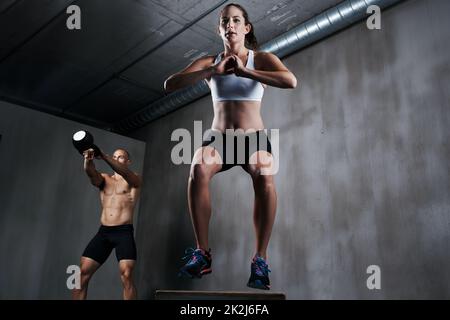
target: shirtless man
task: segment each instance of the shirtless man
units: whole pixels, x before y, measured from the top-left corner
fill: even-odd
[[[84,150],[84,169],[92,184],[99,188],[102,207],[101,219],[101,225],[98,232],[87,246],[81,258],[81,280],[81,289],[73,289],[73,299],[86,299],[89,281],[98,268],[105,262],[114,248],[119,265],[120,274],[124,289],[123,294],[124,299],[136,299],[136,289],[133,283],[132,274],[136,259],[136,247],[134,239],[133,218],[133,211],[139,195],[141,180],[139,176],[128,168],[130,161],[129,153],[123,149],[117,149],[111,157],[100,151],[100,156],[96,159],[103,159],[114,171],[114,175],[97,172],[94,163],[94,149]]]

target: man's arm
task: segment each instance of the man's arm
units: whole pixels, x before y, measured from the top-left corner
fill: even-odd
[[[133,172],[125,165],[115,160],[111,157],[101,152],[101,157],[113,170],[124,178],[131,187],[135,188],[139,188],[141,184],[141,180],[139,176]]]
[[[83,154],[84,158],[84,169],[90,180],[92,185],[93,185],[101,189],[101,187],[104,183],[104,177],[96,170],[93,159],[94,159],[94,153],[93,149],[88,149],[90,150],[86,150]]]

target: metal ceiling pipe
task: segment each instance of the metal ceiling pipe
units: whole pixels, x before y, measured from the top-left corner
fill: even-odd
[[[377,5],[380,9],[384,9],[404,0],[346,0],[334,7],[327,10],[268,42],[261,46],[260,50],[273,53],[282,58],[305,47],[353,24],[367,17],[367,8],[372,5]],[[176,91],[153,103],[114,126],[113,130],[124,133],[137,129],[145,125],[154,120],[180,108],[211,92],[205,81],[202,81],[192,86]]]

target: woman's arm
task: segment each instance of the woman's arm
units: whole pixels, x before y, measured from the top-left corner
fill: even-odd
[[[164,88],[166,92],[171,92],[176,90],[187,86],[192,85],[201,80],[210,78],[214,71],[214,69],[212,65],[215,57],[209,56],[197,59],[181,71],[170,76],[164,83]]]
[[[246,68],[238,56],[234,56],[236,62],[235,67],[235,74],[238,76],[249,78],[271,86],[282,88],[295,88],[297,85],[297,80],[294,74],[287,69],[278,57],[271,53],[259,52],[255,58],[255,70]]]
[[[164,88],[166,92],[171,92],[196,83],[197,82],[206,79],[210,79],[214,75],[220,75],[234,73],[233,62],[234,58],[230,56],[223,59],[218,63],[214,65],[214,56],[206,56],[196,60],[183,70],[170,76],[164,83]]]

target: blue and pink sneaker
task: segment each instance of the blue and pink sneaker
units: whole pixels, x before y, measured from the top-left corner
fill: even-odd
[[[212,272],[211,263],[212,265],[212,260],[210,250],[206,251],[202,249],[198,249],[188,248],[185,252],[185,257],[183,257],[183,261],[189,259],[187,263],[181,268],[178,275],[183,276],[190,278],[200,278],[204,275],[208,274]]]
[[[265,290],[270,290],[270,282],[268,274],[271,272],[266,261],[261,257],[256,254],[252,260],[251,267],[251,274],[247,284],[248,287]]]

